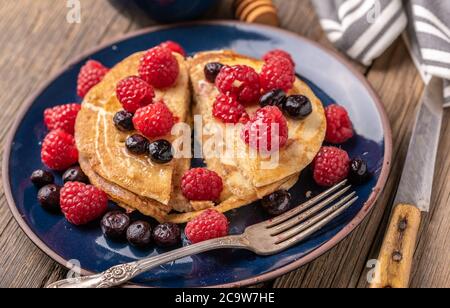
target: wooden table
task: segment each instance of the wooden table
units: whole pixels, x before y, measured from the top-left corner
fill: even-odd
[[[82,24],[70,24],[66,22],[67,9],[65,1],[43,0],[3,0],[0,9],[0,110],[0,140],[2,148],[17,111],[26,98],[66,62],[86,50],[118,36],[154,24],[146,15],[135,8],[129,0],[127,5],[113,5],[108,1],[82,0]],[[388,113],[393,129],[394,146],[392,172],[386,188],[374,210],[364,222],[342,243],[315,261],[266,285],[279,288],[288,287],[366,287],[367,261],[376,258],[390,212],[390,206],[405,158],[415,110],[424,87],[403,43],[400,39],[369,68],[354,64],[367,78],[381,98]],[[425,217],[417,250],[411,286],[416,287],[450,287],[450,174],[450,112],[446,111],[441,144],[436,172],[432,211]],[[11,215],[2,191],[0,198],[0,287],[41,287],[65,276],[66,270],[42,253],[23,233]],[[332,48],[321,29],[316,16],[308,0],[278,0],[277,4],[282,22],[282,27],[322,43]],[[209,14],[208,18],[232,18],[231,1],[222,0],[221,6]]]

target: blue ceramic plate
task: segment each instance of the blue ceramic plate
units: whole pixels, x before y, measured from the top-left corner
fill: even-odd
[[[43,167],[40,158],[40,143],[46,133],[42,115],[45,108],[56,105],[80,100],[76,94],[76,79],[80,68],[87,59],[96,59],[111,67],[131,54],[151,47],[169,39],[180,42],[191,56],[200,51],[218,49],[232,49],[240,53],[257,57],[274,48],[281,48],[291,53],[297,64],[297,72],[312,88],[326,106],[336,101],[347,108],[353,121],[357,136],[343,146],[353,157],[360,156],[366,159],[374,176],[367,184],[356,188],[360,200],[335,221],[306,241],[280,254],[268,257],[259,257],[250,252],[230,250],[210,253],[182,259],[154,270],[136,279],[135,283],[145,286],[164,287],[242,286],[277,277],[311,261],[333,247],[353,230],[369,212],[384,186],[389,170],[391,155],[391,131],[382,106],[362,75],[352,69],[346,60],[310,41],[285,31],[269,27],[229,22],[209,22],[148,29],[132,35],[98,49],[78,59],[59,73],[26,103],[12,132],[4,154],[3,171],[4,186],[11,209],[17,221],[34,243],[54,259],[63,265],[68,267],[67,260],[78,260],[84,273],[102,271],[114,265],[158,254],[164,250],[152,249],[145,251],[137,250],[126,244],[108,242],[102,235],[98,223],[80,228],[72,226],[61,216],[54,216],[44,211],[37,203],[36,196],[37,191],[29,181],[31,171]],[[241,232],[248,226],[267,218],[256,204],[229,213],[231,231],[234,235]],[[303,203],[307,191],[318,193],[322,190],[313,184],[309,170],[305,170],[300,181],[291,191],[297,204]]]

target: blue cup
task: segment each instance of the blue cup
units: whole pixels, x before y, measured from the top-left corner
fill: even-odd
[[[217,0],[134,0],[138,6],[144,9],[155,20],[161,22],[174,22],[194,19],[199,17],[203,14],[215,4],[219,1]]]

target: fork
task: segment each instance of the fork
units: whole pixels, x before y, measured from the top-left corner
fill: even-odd
[[[210,240],[191,245],[156,256],[125,264],[115,266],[99,274],[63,280],[51,284],[46,288],[107,288],[119,286],[128,282],[135,277],[161,265],[186,257],[217,249],[246,249],[263,256],[274,255],[291,247],[311,236],[336,218],[358,200],[355,192],[349,193],[352,185],[347,185],[347,181],[344,181],[295,208],[273,219],[248,227],[243,234],[224,237]]]

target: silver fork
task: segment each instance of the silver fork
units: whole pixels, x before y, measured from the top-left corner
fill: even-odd
[[[102,273],[90,276],[62,280],[49,285],[48,288],[108,288],[122,285],[139,275],[161,265],[186,257],[213,250],[226,248],[245,249],[264,256],[276,254],[304,240],[322,228],[351,206],[358,198],[355,192],[349,193],[351,186],[346,186],[348,182],[344,181],[286,213],[273,219],[248,227],[243,234],[214,239],[184,247],[164,254],[130,263],[115,266]]]

